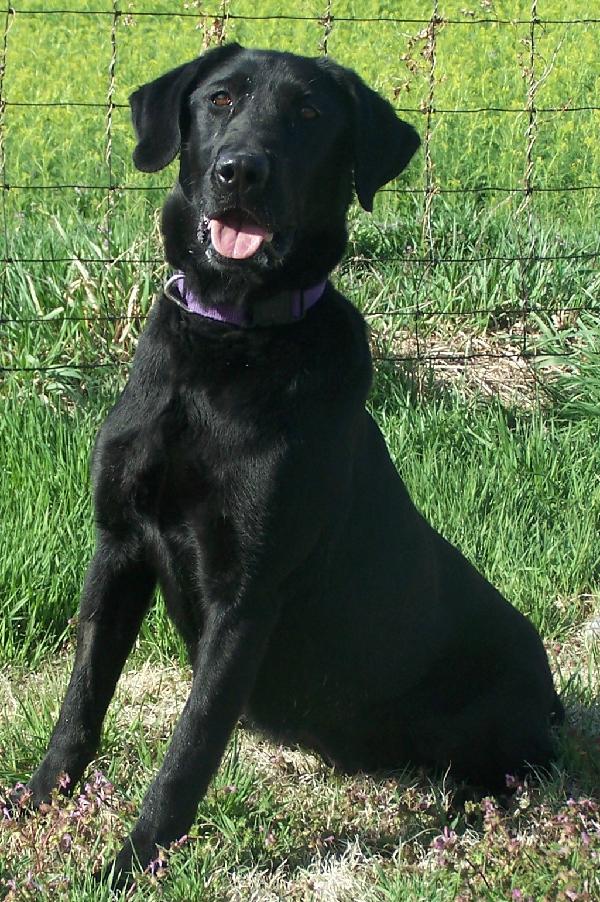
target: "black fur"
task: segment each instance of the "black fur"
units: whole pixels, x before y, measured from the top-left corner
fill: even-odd
[[[190,694],[159,773],[146,794],[139,819],[116,862],[116,882],[124,882],[137,856],[142,864],[187,831],[239,717],[279,739],[305,745],[346,771],[400,767],[408,762],[446,768],[493,789],[503,785],[505,773],[547,763],[551,755],[549,719],[558,706],[543,646],[533,626],[418,514],[393,466],[380,431],[364,408],[371,381],[371,361],[363,318],[330,284],[321,300],[298,322],[264,328],[229,326],[184,311],[163,295],[157,300],[139,343],[128,384],[100,431],[93,457],[97,543],[82,595],[74,671],[49,750],[29,784],[36,804],[46,799],[64,770],[76,784],[97,749],[103,718],[122,668],[159,583],[170,614],[186,642],[194,672]],[[131,102],[138,143],[133,159],[149,172],[165,166],[180,152],[180,178],[164,209],[163,228],[167,258],[208,303],[236,305],[247,313],[325,277],[341,257],[346,241],[345,217],[354,182],[360,202],[370,210],[375,190],[401,172],[419,145],[417,134],[353,73],[333,63],[230,45],[210,52],[134,92]],[[221,257],[212,245],[207,221],[232,208],[243,210],[273,233],[273,239],[245,261]],[[229,185],[219,179],[216,165],[242,166]],[[225,92],[232,104],[216,106],[218,92]]]

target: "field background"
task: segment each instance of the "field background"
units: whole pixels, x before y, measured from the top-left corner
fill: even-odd
[[[349,254],[333,278],[366,313],[378,369],[370,403],[418,507],[542,630],[570,714],[555,775],[541,787],[522,789],[507,811],[484,806],[466,818],[452,807],[453,786],[410,773],[378,781],[341,779],[308,755],[276,748],[240,732],[200,813],[188,854],[174,858],[168,881],[145,877],[135,898],[196,899],[591,899],[600,897],[598,854],[600,563],[600,352],[598,230],[600,188],[599,12],[580,0],[534,2],[540,21],[532,27],[530,2],[440,2],[436,10],[425,2],[197,2],[77,0],[23,0],[1,15],[0,245],[0,787],[27,777],[43,752],[69,668],[78,593],[93,541],[88,462],[93,435],[124,380],[140,326],[165,273],[156,215],[176,169],[146,176],[134,170],[127,96],[134,88],[223,38],[314,55],[327,51],[381,91],[426,140],[403,177],[378,195],[373,216],[352,209]],[[57,803],[44,818],[0,824],[0,899],[104,899],[109,895],[80,875],[122,837],[164,748],[188,684],[185,662],[159,602],[147,622],[109,719],[98,765],[116,784],[112,795],[92,780],[87,802]]]

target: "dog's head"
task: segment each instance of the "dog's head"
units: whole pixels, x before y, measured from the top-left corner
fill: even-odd
[[[339,260],[345,243],[345,217],[354,186],[361,205],[371,211],[375,192],[404,169],[420,144],[414,128],[397,118],[391,106],[350,71],[325,58],[314,59],[270,51],[246,50],[236,44],[221,46],[141,87],[129,97],[138,143],[132,158],[139,169],[150,172],[164,168],[180,153],[179,181],[164,210],[163,227],[167,257],[174,266],[227,273],[244,272],[244,277],[265,280],[273,273],[289,272],[306,281],[322,278]]]

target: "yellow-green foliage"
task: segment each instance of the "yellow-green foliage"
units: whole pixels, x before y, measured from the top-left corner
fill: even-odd
[[[136,85],[195,55],[218,36],[219,24],[200,12],[225,10],[232,16],[224,23],[225,37],[252,46],[287,49],[313,56],[322,52],[326,28],[320,19],[328,10],[327,0],[229,0],[202,4],[188,0],[138,0],[116,3],[122,14],[115,18],[111,0],[71,0],[57,5],[73,13],[36,15],[32,12],[49,9],[46,0],[17,1],[8,38],[4,94],[9,103],[5,115],[7,181],[14,184],[75,183],[101,185],[108,181],[106,108],[82,107],[30,108],[9,105],[21,101],[78,101],[107,103],[113,32],[116,43],[114,102],[123,105]],[[508,107],[523,111],[527,100],[531,4],[522,0],[447,0],[439,3],[439,15],[450,22],[437,26],[433,102],[439,109],[477,109],[483,107]],[[427,26],[434,4],[413,0],[401,3],[370,0],[335,0],[330,5],[335,18],[327,39],[328,52],[343,64],[349,65],[401,107],[420,109],[427,104],[430,87]],[[521,186],[524,177],[527,118],[525,112],[480,112],[433,115],[431,145],[437,183],[446,188],[473,185]],[[536,25],[534,78],[540,80],[535,105],[544,108],[596,105],[600,90],[600,70],[596,61],[600,26],[592,24]],[[538,112],[536,140],[533,150],[535,182],[545,186],[573,186],[600,183],[600,164],[595,145],[600,113],[592,111]],[[113,181],[148,185],[148,178],[134,174],[130,161],[132,140],[127,109],[117,108],[113,114],[111,157]],[[590,16],[590,5],[580,0],[538,2],[540,18],[576,19]],[[590,192],[570,196],[563,207],[572,214],[589,208]],[[414,185],[422,184],[423,156],[407,176]],[[402,114],[424,132],[425,116],[418,112]],[[480,19],[512,20],[510,24],[480,23]],[[352,21],[352,17],[388,19],[384,21]],[[103,15],[81,15],[88,9],[105,11]],[[171,15],[135,15],[151,12]]]

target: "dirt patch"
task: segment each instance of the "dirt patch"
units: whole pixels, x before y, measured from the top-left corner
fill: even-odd
[[[507,406],[517,406],[528,410],[549,404],[550,397],[537,371],[535,359],[523,356],[520,336],[475,335],[471,332],[458,328],[446,334],[441,332],[417,337],[414,333],[408,334],[393,323],[378,322],[372,334],[372,349],[376,367],[392,363],[412,376],[419,392],[426,396],[445,392],[449,389],[455,390],[468,399],[498,399]],[[546,367],[546,378],[551,375]]]

